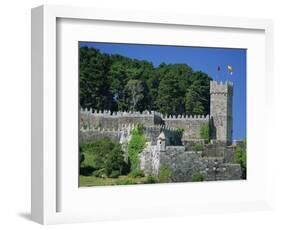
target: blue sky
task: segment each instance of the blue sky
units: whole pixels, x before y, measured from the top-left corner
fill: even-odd
[[[125,44],[104,43],[85,42],[80,42],[80,46],[94,47],[98,49],[103,53],[112,54],[118,54],[132,58],[150,61],[156,68],[161,62],[170,63],[184,63],[190,66],[195,72],[200,70],[206,73],[215,80],[220,81],[232,81],[234,84],[233,107],[233,139],[242,139],[246,138],[246,49],[240,49],[219,48],[191,47],[169,46],[151,45]],[[233,74],[231,76],[227,71],[227,65],[231,65],[234,70]],[[217,71],[219,65],[221,70]]]

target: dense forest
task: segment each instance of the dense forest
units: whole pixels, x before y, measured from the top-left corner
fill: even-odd
[[[200,71],[193,71],[192,68],[185,64],[167,64],[163,63],[156,67],[151,63],[147,61],[134,59],[118,55],[110,55],[102,53],[96,48],[80,47],[79,61],[80,81],[80,106],[83,108],[92,108],[98,110],[125,111],[142,111],[146,110],[151,111],[158,111],[164,114],[169,115],[187,114],[191,115],[202,114],[209,114],[210,97],[209,90],[209,82],[211,79],[207,74]]]

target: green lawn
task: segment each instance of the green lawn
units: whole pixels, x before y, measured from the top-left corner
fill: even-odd
[[[101,178],[94,176],[86,176],[80,175],[79,177],[80,183],[80,187],[98,186],[115,185],[119,185],[138,184],[143,184],[147,183],[147,177],[144,177],[132,178],[128,176],[120,176],[117,178]]]

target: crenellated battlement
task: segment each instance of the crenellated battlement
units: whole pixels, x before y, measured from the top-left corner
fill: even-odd
[[[224,82],[210,81],[210,115],[167,115],[154,111],[145,111],[141,112],[133,111],[113,111],[107,110],[101,111],[90,109],[81,109],[79,114],[80,124],[79,143],[107,138],[119,143],[125,154],[125,160],[129,158],[128,149],[133,134],[132,130],[139,124],[143,127],[142,132],[146,143],[146,147],[139,155],[140,169],[144,171],[146,175],[158,175],[161,165],[169,169],[173,176],[173,181],[192,181],[194,174],[199,172],[204,176],[204,180],[210,180],[241,179],[241,168],[239,164],[234,164],[234,153],[235,147],[231,145],[232,141],[232,105],[233,83],[228,81]],[[202,135],[207,129],[211,136],[211,142],[209,143],[210,136]],[[214,167],[222,170],[214,172]]]
[[[101,111],[90,109],[85,109],[81,108],[80,113],[80,124],[81,130],[97,130],[101,132],[115,132],[129,128],[135,124],[141,124],[148,130],[160,129],[170,131],[175,131],[181,129],[183,130],[183,140],[200,139],[200,130],[203,125],[209,124],[209,123],[212,118],[213,125],[212,138],[224,141],[231,142],[232,138],[231,131],[232,133],[232,105],[233,83],[229,81],[224,82],[210,81],[210,94],[211,98],[210,111],[210,115],[166,115],[156,111],[145,111],[141,112],[137,111],[115,111],[105,110]]]
[[[137,126],[133,123],[129,123],[131,124],[122,124],[117,127],[119,128],[112,128],[90,127],[92,128],[87,127],[85,128],[81,127],[80,132],[80,141],[84,141],[103,138],[103,137],[107,137],[118,142],[123,143],[125,139],[127,142],[131,132],[131,131]],[[167,137],[167,144],[169,145],[173,143],[174,144],[180,144],[181,142],[182,132],[178,129],[173,127],[169,127],[164,125],[154,125],[152,126],[145,126],[143,131],[146,138],[146,141],[151,143],[155,145],[157,140],[157,137],[161,134],[159,133],[164,132],[166,137]]]
[[[232,95],[233,93],[233,83],[229,81],[221,82],[223,81],[217,82],[219,81],[211,81],[210,84],[210,94],[219,94]]]
[[[209,120],[209,115],[164,115],[159,112],[155,111],[145,111],[141,112],[135,111],[122,111],[112,112],[109,110],[100,111],[98,110],[89,109],[85,108],[87,109],[81,109],[80,112],[82,114],[97,116],[104,117],[139,117],[137,116],[144,117],[148,117],[157,116],[165,120]]]
[[[221,81],[217,81],[213,80],[214,81],[210,81],[210,86],[222,85],[227,86],[233,86],[233,82],[229,81],[223,81],[225,82]]]
[[[102,116],[109,117],[107,116],[114,117],[127,117],[132,116],[130,117],[143,116],[157,116],[161,117],[162,115],[161,113],[154,111],[145,111],[141,112],[137,111],[116,111],[104,110],[102,111],[91,109],[84,108],[86,109],[81,108],[80,111],[81,114],[90,114],[96,116]]]
[[[109,128],[93,127],[81,127],[80,130],[82,132],[96,131],[101,132],[118,132],[122,131],[122,128]]]
[[[106,132],[122,130],[129,128],[135,124],[142,124],[149,133],[149,129],[150,130],[157,133],[160,130],[167,132],[178,132],[180,128],[184,130],[183,135],[184,139],[195,139],[200,137],[200,127],[204,124],[208,123],[210,119],[210,115],[185,115],[171,116],[167,115],[167,116],[155,111],[133,112],[128,112],[124,111],[120,112],[103,111],[99,111],[90,109],[81,109],[80,116],[80,126],[84,130],[97,130],[101,132]],[[158,131],[154,131],[157,129]]]
[[[177,115],[179,116],[173,115],[162,115],[162,119],[167,120],[209,120],[209,115],[182,115]]]

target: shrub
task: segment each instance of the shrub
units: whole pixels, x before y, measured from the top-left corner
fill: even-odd
[[[104,168],[105,160],[107,155],[111,152],[115,145],[109,138],[105,138],[95,141],[91,141],[83,143],[80,144],[81,150],[84,155],[85,155],[85,159],[81,166],[91,166],[97,170],[103,168]]]
[[[120,145],[116,145],[105,157],[105,165],[104,165],[107,176],[111,176],[112,174],[115,175],[116,175],[118,171],[119,173],[117,177],[121,174],[124,160],[123,153],[123,152]]]
[[[79,173],[81,174],[79,175],[87,176],[91,176],[93,173],[95,169],[93,167],[87,166],[85,167],[80,167]]]
[[[200,129],[200,138],[208,141],[210,140],[210,124],[208,123],[204,124],[203,124]]]
[[[148,184],[153,184],[158,182],[157,178],[155,176],[149,175],[146,180],[145,183]]]
[[[166,167],[162,166],[161,165],[159,172],[158,178],[160,183],[164,183],[171,182],[172,173],[170,169]]]
[[[118,171],[114,170],[116,171],[112,171],[109,177],[112,178],[118,178],[120,175],[120,171]]]
[[[203,151],[204,149],[204,145],[199,143],[196,143],[194,147],[195,151]]]
[[[138,178],[146,176],[145,175],[143,171],[141,170],[134,170],[136,171],[132,171],[131,174],[130,172],[128,176],[132,178]]]
[[[198,172],[197,172],[193,174],[192,177],[192,182],[195,182],[204,181],[204,175],[202,173]]]
[[[80,145],[80,155],[84,155],[84,160],[80,164],[80,169],[81,175],[91,175],[90,168],[94,175],[98,177],[111,176],[113,171],[118,171],[119,175],[125,171],[126,164],[124,161],[124,154],[119,143],[115,143],[108,138],[104,138],[99,140],[82,143]],[[113,172],[113,176],[117,176],[117,172]],[[84,173],[84,169],[88,169],[86,174]]]
[[[182,145],[182,138],[184,131],[184,129],[182,128],[176,128],[175,131],[176,131],[172,137],[170,139],[170,145]]]
[[[106,177],[106,173],[104,168],[96,170],[91,174],[97,177],[102,177],[102,178]]]
[[[184,129],[182,128],[176,128],[176,130],[175,128],[176,132],[183,133],[184,131]]]
[[[236,147],[235,152],[235,162],[239,164],[240,164],[242,172],[242,179],[246,179],[247,164],[246,149],[246,140],[244,140],[242,144],[241,145],[241,146]]]
[[[131,166],[131,171],[135,171],[139,170],[139,155],[143,150],[145,147],[145,137],[143,134],[143,126],[139,125],[137,125],[131,132],[131,139],[128,144],[128,154]]]
[[[81,163],[85,160],[85,156],[81,151],[79,154],[79,162],[81,166]]]

